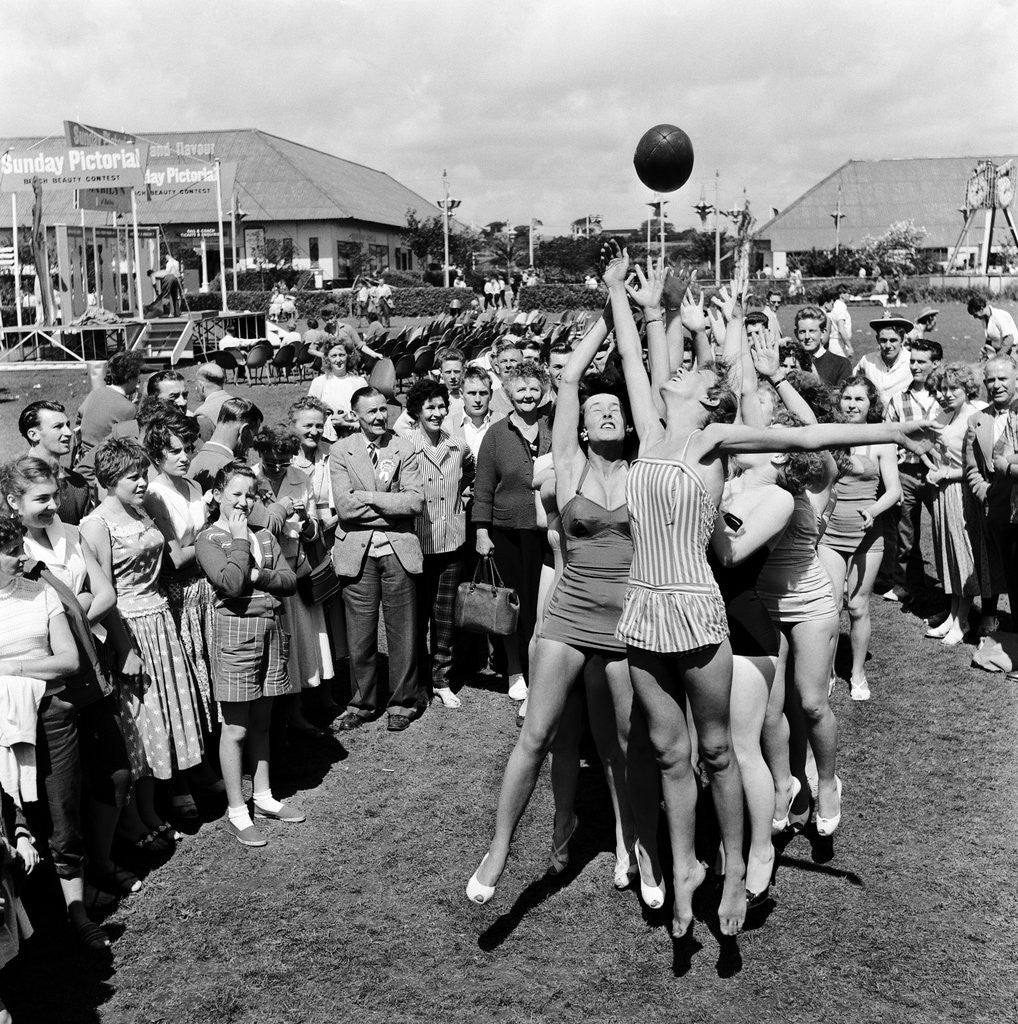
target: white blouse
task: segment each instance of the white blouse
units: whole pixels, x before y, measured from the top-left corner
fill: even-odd
[[[44,563],[52,571],[54,576],[63,583],[76,595],[81,594],[85,588],[87,569],[81,545],[81,538],[77,527],[64,523],[58,518],[54,518],[52,523],[44,529],[49,543],[49,549],[26,533],[24,540],[25,551],[31,558]]]

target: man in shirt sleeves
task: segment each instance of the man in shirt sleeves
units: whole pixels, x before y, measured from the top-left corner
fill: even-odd
[[[426,705],[426,695],[419,681],[415,645],[416,600],[414,576],[423,570],[423,555],[413,522],[424,506],[424,487],[411,444],[387,429],[388,406],[384,394],[367,386],[354,393],[350,401],[360,429],[333,444],[329,458],[333,498],[339,518],[332,555],[336,572],[344,581],[343,593],[353,694],[346,710],[336,721],[336,728],[344,731],[356,728],[380,712],[377,672],[377,635],[380,607],[384,615],[388,645],[389,679],[388,730],[403,731]]]

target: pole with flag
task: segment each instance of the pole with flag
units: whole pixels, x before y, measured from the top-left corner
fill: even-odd
[[[215,159],[218,239],[220,263],[220,274],[221,308],[223,314],[228,312],[227,298],[225,252],[224,231],[224,220],[221,185],[221,160]]]

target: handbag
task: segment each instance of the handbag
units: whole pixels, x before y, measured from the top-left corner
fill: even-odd
[[[473,580],[458,585],[455,603],[455,625],[459,628],[471,631],[501,635],[510,635],[516,631],[519,613],[519,598],[515,590],[505,586],[490,556],[484,556],[479,561],[475,569]]]
[[[302,551],[297,566],[297,591],[305,603],[319,605],[338,595],[342,588],[342,584],[335,571],[330,552],[319,536],[312,541],[302,542]]]

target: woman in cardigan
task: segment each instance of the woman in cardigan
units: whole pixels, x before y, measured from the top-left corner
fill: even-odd
[[[544,531],[538,528],[532,484],[534,459],[551,451],[551,431],[542,406],[549,387],[549,373],[534,362],[525,362],[509,370],[503,382],[513,408],[510,414],[490,427],[482,441],[477,460],[472,518],[477,528],[476,552],[483,557],[494,555],[495,564],[505,584],[515,590],[519,598],[519,618],[516,633],[504,638],[510,698],[521,701],[527,697],[528,648],[536,625],[541,567],[551,556],[544,539]]]

